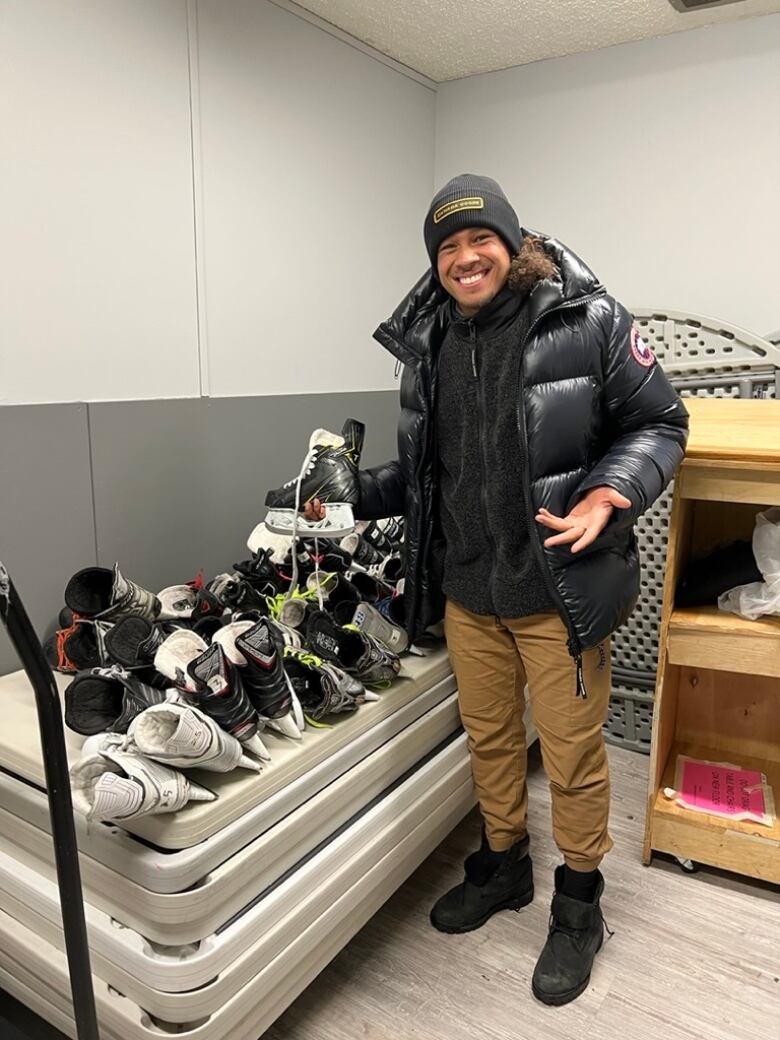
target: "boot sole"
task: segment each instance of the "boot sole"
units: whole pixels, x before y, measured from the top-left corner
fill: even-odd
[[[532,991],[534,996],[541,1002],[549,1006],[562,1006],[574,1000],[586,990],[591,980],[591,974],[589,973],[586,979],[580,985],[573,989],[559,994],[548,994],[538,990],[532,981]],[[603,944],[603,936],[594,954],[594,959],[600,950]]]
[[[462,934],[477,929],[486,923],[495,913],[507,910],[519,910],[531,903],[535,894],[533,889],[518,899],[510,900],[493,907],[482,917],[466,925],[456,926],[446,926],[437,923],[431,912],[430,919],[431,923],[438,931],[448,934]]]
[[[537,999],[544,1004],[550,1006],[559,1006],[564,1005],[572,1001],[582,994],[589,985],[591,976],[589,974],[584,982],[574,989],[561,994],[548,994],[538,991],[536,987],[532,984],[532,992]]]

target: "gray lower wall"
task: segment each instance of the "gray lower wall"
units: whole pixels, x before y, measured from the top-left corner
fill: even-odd
[[[263,516],[265,492],[297,474],[312,430],[320,426],[337,432],[348,415],[365,421],[367,429],[363,465],[371,466],[396,456],[397,391],[359,393],[0,407],[0,558],[8,569],[40,637],[52,630],[67,579],[78,569],[92,565],[111,566],[117,560],[126,576],[153,590],[192,579],[201,567],[208,578],[247,557],[246,538]],[[21,667],[4,630],[0,630],[0,675]]]

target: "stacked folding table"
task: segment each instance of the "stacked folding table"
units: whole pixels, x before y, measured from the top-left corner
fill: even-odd
[[[143,817],[126,828],[76,819],[98,1017],[102,1040],[128,1040],[175,1035],[197,1040],[256,1040],[475,803],[464,735],[459,726],[454,679],[443,647],[425,656],[405,658],[401,676],[380,698],[326,728],[308,728],[300,743],[264,733],[272,758],[260,775],[238,771],[225,775],[192,771],[193,778],[219,795],[213,803],[194,803],[176,814]],[[23,671],[0,678],[3,725],[0,731],[0,986],[68,1035],[75,1034],[34,697]],[[67,732],[69,760],[76,760],[83,738]],[[56,676],[62,690],[68,679]]]

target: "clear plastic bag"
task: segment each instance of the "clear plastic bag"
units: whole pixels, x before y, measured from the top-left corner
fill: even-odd
[[[754,620],[763,615],[780,615],[780,508],[773,508],[757,515],[752,542],[753,551],[757,565],[764,578],[764,582],[755,582],[732,589],[719,596],[718,605],[721,610],[737,614],[750,620]]]

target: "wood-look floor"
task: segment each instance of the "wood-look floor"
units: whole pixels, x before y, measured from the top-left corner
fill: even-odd
[[[601,907],[614,934],[598,955],[589,989],[576,1001],[564,1008],[548,1008],[535,1001],[529,989],[534,963],[546,937],[553,868],[560,861],[550,834],[549,795],[537,752],[532,753],[529,779],[536,899],[522,912],[503,912],[478,931],[462,936],[441,935],[431,928],[426,914],[438,894],[462,878],[461,860],[477,845],[480,825],[476,810],[467,817],[263,1036],[267,1040],[533,1040],[780,1040],[780,889],[704,868],[695,875],[685,875],[674,861],[656,857],[648,869],[640,863],[648,759],[615,747],[609,749],[612,769],[612,833],[616,846],[603,865],[607,885]]]

